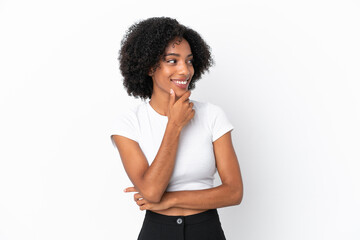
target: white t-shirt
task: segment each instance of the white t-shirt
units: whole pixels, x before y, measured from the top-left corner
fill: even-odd
[[[195,111],[194,117],[183,127],[180,135],[173,173],[170,180],[166,191],[198,190],[212,188],[213,186],[214,175],[216,171],[215,159],[212,142],[234,128],[226,116],[223,110],[217,105],[192,100]],[[116,118],[110,133],[112,135],[120,135],[136,141],[140,146],[150,166],[156,156],[161,144],[164,135],[168,120],[167,116],[163,116],[154,110],[147,100],[132,108],[127,109]],[[112,144],[116,149],[116,146],[111,136]]]

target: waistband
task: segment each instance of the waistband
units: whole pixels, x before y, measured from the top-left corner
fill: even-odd
[[[149,210],[146,210],[145,219],[145,221],[151,221],[164,224],[177,225],[180,223],[187,224],[195,224],[203,222],[208,220],[211,218],[219,218],[218,214],[217,209],[212,209],[196,214],[185,216],[170,216],[157,213],[153,212]]]

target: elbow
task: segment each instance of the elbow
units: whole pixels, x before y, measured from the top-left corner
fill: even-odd
[[[158,203],[161,201],[164,190],[163,190],[157,186],[157,185],[145,180],[146,179],[142,179],[142,180],[138,186],[139,193],[141,194],[142,198],[143,198],[148,201],[154,203]]]
[[[242,192],[238,194],[237,195],[235,201],[235,205],[240,205],[240,204],[242,201],[243,197],[243,193]]]
[[[160,197],[156,195],[148,195],[147,197],[143,197],[150,202],[155,203],[159,203],[161,201],[161,197]]]
[[[234,205],[240,205],[241,201],[242,203],[243,195],[243,187],[241,186],[237,187],[236,188],[234,191],[234,199],[233,201]]]
[[[151,189],[147,191],[144,191],[142,195],[144,199],[145,199],[150,202],[155,203],[159,203],[161,201],[162,195],[159,194],[156,190],[157,189]]]

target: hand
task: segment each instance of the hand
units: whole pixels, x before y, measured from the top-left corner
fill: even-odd
[[[165,192],[160,202],[158,203],[149,202],[149,201],[143,198],[143,197],[138,191],[135,187],[129,187],[124,190],[126,192],[136,192],[134,195],[134,200],[139,207],[140,210],[165,210],[170,208],[171,207],[170,200],[167,196],[166,198],[166,194]]]
[[[186,91],[176,102],[175,100],[176,96],[174,91],[171,95],[170,93],[170,98],[167,116],[168,116],[168,122],[177,126],[178,127],[182,128],[183,127],[194,117],[195,111],[193,108],[193,104],[194,103],[190,102],[189,97],[191,93],[191,91]]]

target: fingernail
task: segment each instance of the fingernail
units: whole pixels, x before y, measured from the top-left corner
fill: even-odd
[[[174,93],[173,89],[170,89],[170,94],[173,94]]]
[[[125,192],[126,192],[126,189],[122,190]]]

